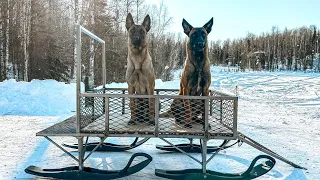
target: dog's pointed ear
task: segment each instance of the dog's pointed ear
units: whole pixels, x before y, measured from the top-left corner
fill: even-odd
[[[184,28],[184,33],[189,36],[190,31],[194,28],[184,19],[183,18],[182,24],[183,30]]]
[[[131,13],[128,13],[127,17],[126,18],[126,25],[125,25],[127,30],[129,30],[129,28],[133,25],[134,25],[133,17],[132,17]]]
[[[213,22],[213,17],[202,27],[206,30],[207,34],[209,34],[210,33],[212,28]]]
[[[150,17],[148,14],[144,19],[143,23],[142,24],[145,28],[147,32],[150,30],[150,24],[151,22]]]

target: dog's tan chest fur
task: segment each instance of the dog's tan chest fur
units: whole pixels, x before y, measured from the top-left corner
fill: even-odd
[[[149,86],[154,85],[154,80],[151,78],[151,79],[149,78],[155,76],[154,75],[153,71],[153,67],[150,60],[151,59],[149,54],[147,52],[147,56],[143,58],[139,56],[131,56],[128,60],[128,64],[126,76],[127,83],[131,86],[133,86],[137,94],[147,94],[147,89]]]
[[[127,81],[129,85],[133,86],[136,92],[136,94],[147,94],[147,87],[150,86],[148,79],[148,75],[145,73],[140,69],[134,69],[131,75],[128,79]]]

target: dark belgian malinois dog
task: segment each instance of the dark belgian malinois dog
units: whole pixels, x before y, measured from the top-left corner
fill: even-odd
[[[208,44],[207,37],[211,30],[213,23],[213,17],[202,27],[194,28],[183,18],[182,25],[185,33],[188,37],[186,44],[186,58],[183,69],[180,84],[179,95],[190,96],[209,96],[209,87],[211,83],[210,63],[208,56]],[[183,100],[175,99],[174,105],[170,110],[176,115],[177,111],[181,112],[181,105],[185,106],[182,108],[185,113],[185,122],[178,121],[176,116],[176,122],[184,123],[186,127],[192,127],[191,122],[192,121],[191,114],[193,118],[198,115],[202,113],[202,122],[204,125],[204,103],[202,105],[200,110],[190,107],[190,103],[196,103],[204,101],[198,100]],[[183,103],[180,102],[183,101]]]
[[[128,84],[128,94],[149,95],[154,95],[155,78],[153,66],[151,57],[148,50],[147,33],[150,29],[150,18],[148,14],[144,19],[142,25],[136,25],[133,20],[132,15],[129,13],[126,18],[126,28],[128,32],[128,54],[127,61],[126,80]],[[149,110],[144,110],[145,105],[144,100],[138,99],[130,98],[130,102],[131,118],[128,123],[129,125],[136,124],[137,121],[146,121],[150,124],[154,124],[154,99],[150,98],[149,101]]]

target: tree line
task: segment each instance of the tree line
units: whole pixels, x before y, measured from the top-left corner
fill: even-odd
[[[77,67],[75,62],[76,52],[75,39],[76,33],[75,24],[79,24],[95,34],[106,42],[106,49],[105,53],[107,66],[106,72],[107,82],[124,82],[126,68],[127,46],[127,39],[124,24],[126,16],[130,11],[133,15],[135,23],[140,24],[147,13],[151,18],[151,29],[149,33],[149,50],[152,57],[156,77],[167,81],[172,78],[172,70],[182,66],[186,55],[185,50],[186,36],[182,34],[177,34],[169,31],[172,21],[167,8],[163,1],[159,4],[148,4],[143,0],[23,0],[0,0],[0,81],[11,78],[21,81],[30,81],[34,79],[54,79],[59,81],[70,82],[74,80]],[[313,59],[318,59],[320,30],[315,26],[280,31],[278,27],[273,27],[271,32],[263,33],[259,35],[249,34],[244,38],[230,40],[209,42],[209,56],[212,64],[238,66],[242,69],[265,69],[269,70],[282,69],[296,70],[301,69],[314,69],[319,71],[319,62]],[[101,54],[97,53],[100,46],[84,38],[82,49],[82,64],[81,68],[85,77],[94,74],[94,82],[97,86],[102,83],[101,62]]]
[[[301,70],[305,71],[308,69],[319,72],[320,70],[319,56],[320,48],[319,44],[320,42],[320,31],[316,26],[312,25],[309,27],[302,27],[294,29],[288,29],[286,28],[281,32],[277,26],[272,27],[271,32],[264,32],[259,35],[255,35],[249,32],[246,37],[232,40],[228,39],[224,41],[211,41],[210,52],[212,63],[217,64],[238,66],[242,69],[248,69],[259,70],[263,69],[272,71],[277,70]]]

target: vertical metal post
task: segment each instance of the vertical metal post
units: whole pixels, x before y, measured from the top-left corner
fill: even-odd
[[[123,97],[122,100],[122,114],[125,114],[125,97]],[[122,94],[125,94],[125,90],[122,90]]]
[[[80,132],[80,97],[81,89],[80,85],[81,81],[81,27],[78,23],[76,29],[77,29],[76,34],[76,58],[77,62],[76,77],[76,85],[77,83],[76,94],[76,131],[78,135]]]
[[[222,101],[224,100],[220,99],[220,121],[224,120],[222,119],[223,115],[223,111],[222,113],[223,110],[222,103],[223,105]]]
[[[213,106],[212,108],[213,104],[213,100],[210,96],[210,105],[209,103],[210,111],[210,116],[212,116],[213,112]]]
[[[79,170],[82,171],[83,169],[83,159],[84,155],[83,144],[83,137],[77,137],[78,139],[78,154],[79,166]]]
[[[105,112],[105,103],[106,105],[105,97],[103,97],[103,103],[102,108],[102,112]],[[103,91],[103,94],[105,94],[105,88]]]
[[[213,112],[213,97],[212,99],[213,95],[213,91],[212,93],[213,90],[209,90],[210,104],[209,103],[210,107],[210,116],[212,116]]]
[[[103,72],[102,70],[103,74],[103,88],[105,88],[106,80],[106,63],[105,52],[106,54],[105,49],[105,42],[103,42],[102,45],[102,64]]]
[[[106,77],[106,63],[105,52],[106,54],[105,47],[105,43],[103,40],[102,45],[102,65],[103,71],[102,69],[103,75],[103,93],[105,94]],[[106,97],[104,97],[103,100],[104,105],[103,107],[103,111],[109,113],[109,109],[104,108],[106,107],[109,107],[109,100],[108,98],[106,103]],[[109,122],[109,117],[107,117],[107,113],[106,116],[106,121],[107,119],[108,118],[108,124]],[[109,128],[109,126],[104,127],[107,128]]]
[[[91,112],[91,119],[94,120],[95,118],[95,101],[96,97],[92,97],[91,100],[92,100],[92,104],[91,109],[92,107]]]
[[[155,122],[155,136],[158,137],[159,131],[159,107],[160,101],[158,96],[156,96],[155,99],[155,106],[154,104],[155,110],[155,120],[154,118]]]
[[[236,99],[234,101],[233,116],[233,136],[235,137],[239,136],[237,135],[238,133],[237,128],[237,124],[238,108],[238,97],[236,97]]]
[[[105,49],[105,42],[103,42],[102,47],[102,65],[103,71],[102,69],[103,75],[103,93],[105,94],[106,77],[106,63],[105,52],[106,54]],[[105,99],[104,97],[103,100],[104,105],[106,104]],[[103,106],[103,111],[105,111],[104,107],[106,106]]]
[[[204,114],[205,126],[204,130],[205,128],[205,134],[204,132],[205,138],[208,138],[209,134],[209,121],[208,123],[209,119],[208,116],[209,112],[208,114],[209,109],[208,104],[209,106],[209,100],[207,97],[204,102],[205,102],[204,107]]]
[[[202,143],[202,172],[205,174],[207,170],[207,156],[206,158],[207,152],[207,140],[205,139],[201,139]]]
[[[109,135],[107,134],[109,131],[109,98],[111,97],[105,97],[106,102],[105,103],[105,135]]]

